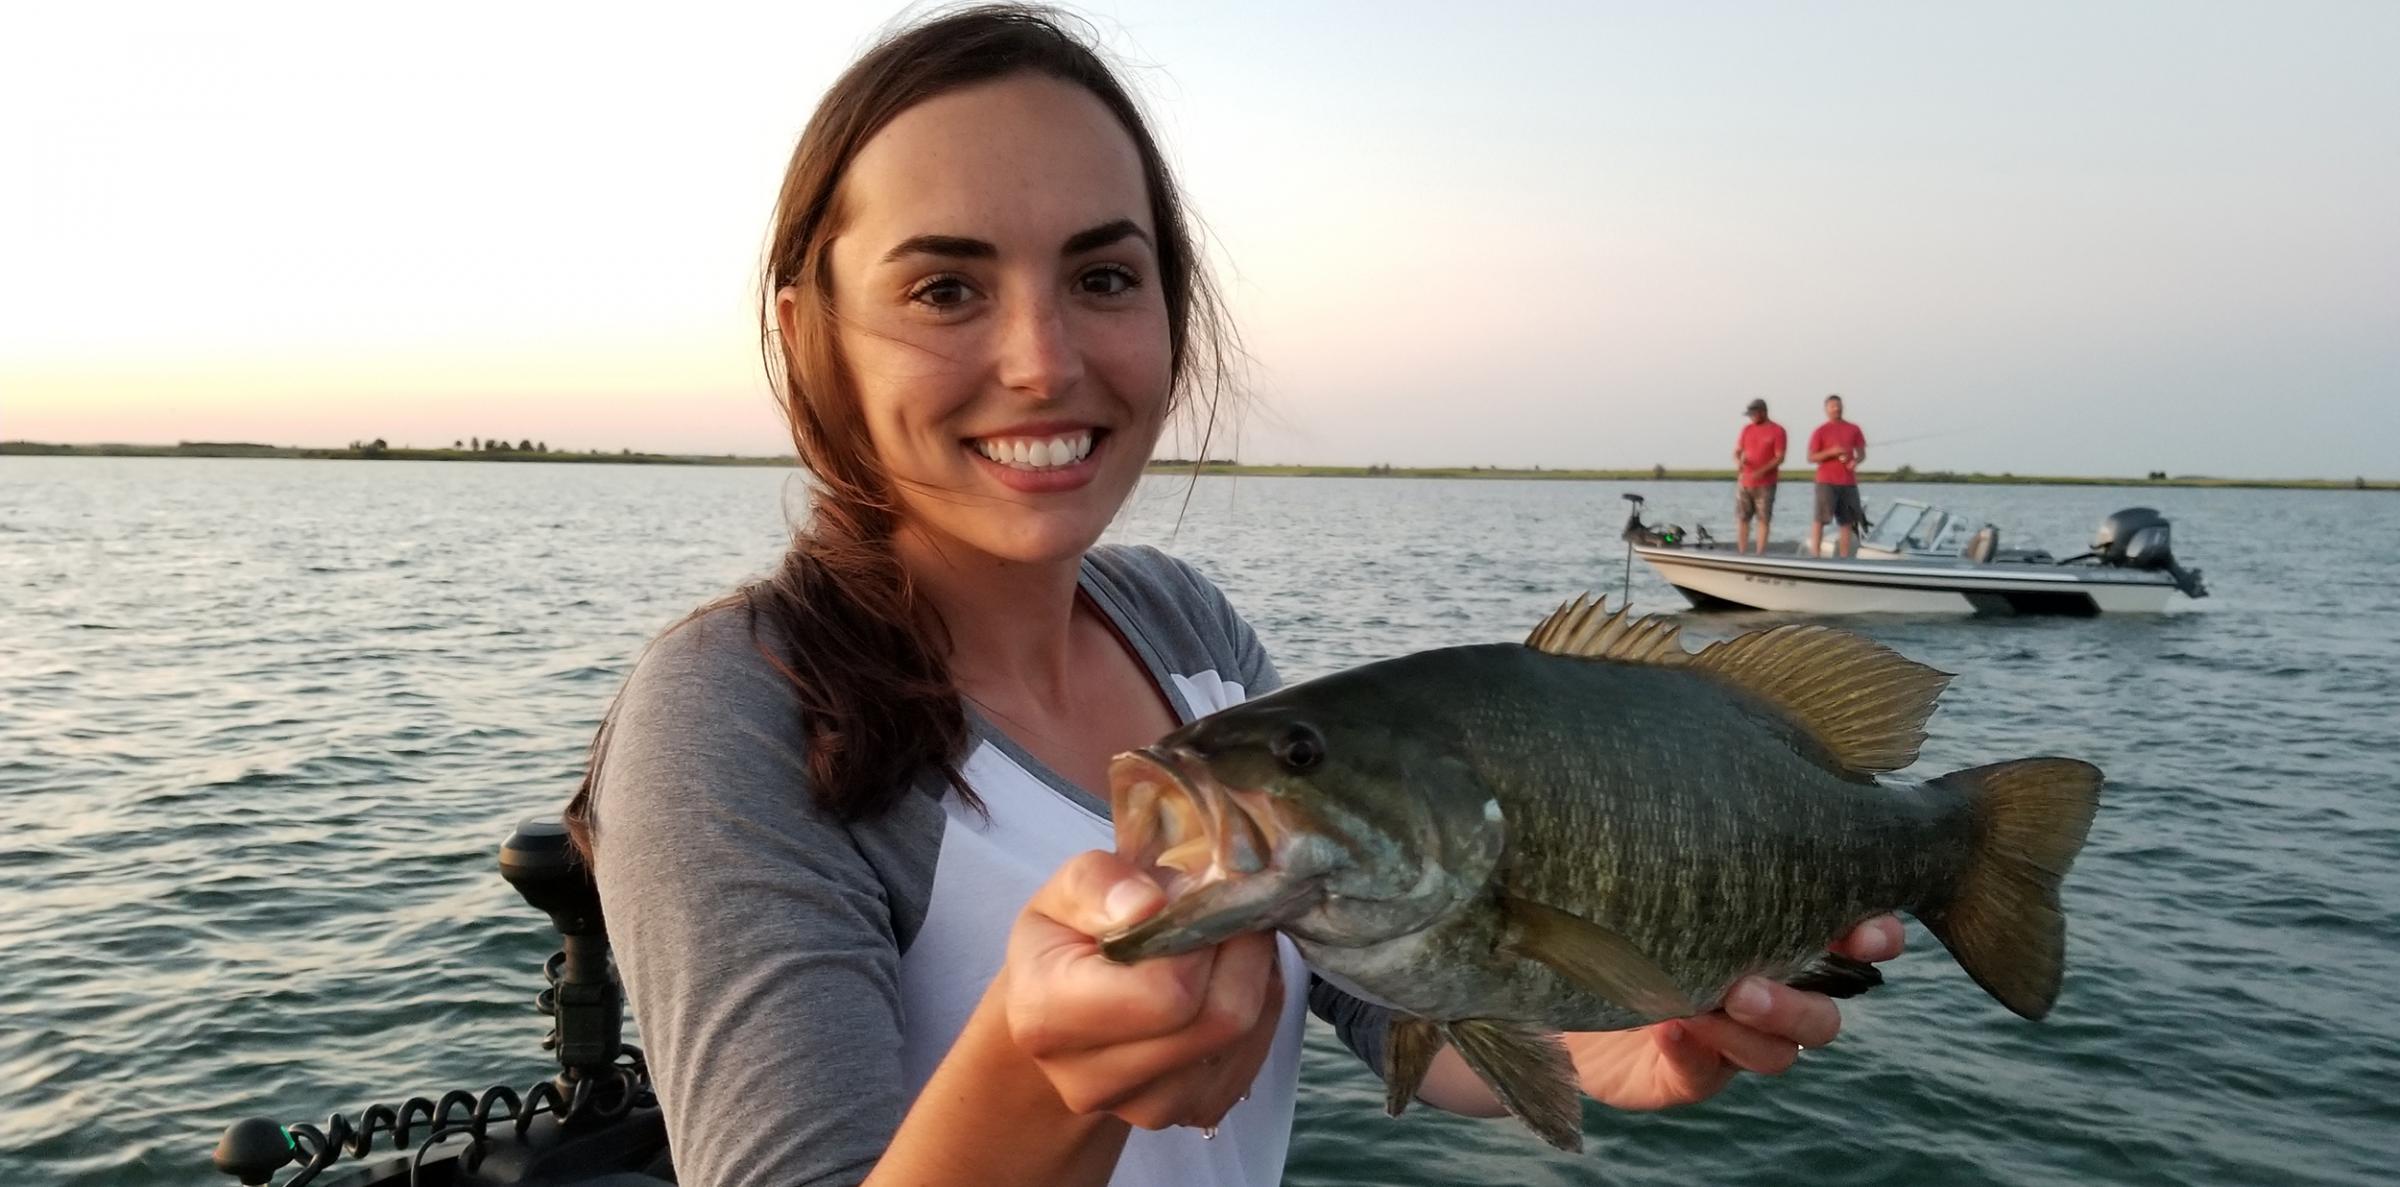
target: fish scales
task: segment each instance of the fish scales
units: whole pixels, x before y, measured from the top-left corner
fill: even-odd
[[[1496,790],[1511,834],[1499,881],[1509,892],[1568,910],[1636,940],[1701,1006],[1713,1005],[1738,977],[1754,972],[1788,976],[1832,937],[1869,914],[1916,903],[1936,877],[1922,855],[1966,822],[1911,791],[1836,776],[1785,745],[1753,739],[1763,711],[1693,672],[1583,662],[1502,645],[1427,653],[1420,674],[1431,686],[1484,688],[1451,740],[1477,769],[1503,774]],[[1606,1029],[1639,1022],[1535,964],[1518,974],[1522,991],[1560,1007],[1594,1011],[1585,1028]],[[1682,750],[1678,738],[1728,738],[1726,743]],[[1576,723],[1611,718],[1611,728],[1596,736]]]
[[[1454,647],[1386,660],[1289,687],[1201,719],[1111,764],[1118,852],[1158,875],[1167,901],[1157,914],[1101,940],[1102,953],[1122,961],[1189,951],[1249,929],[1284,930],[1325,978],[1391,1011],[1386,1109],[1401,1112],[1439,1047],[1452,1045],[1507,1109],[1556,1147],[1581,1148],[1572,1072],[1544,1031],[1620,1029],[1712,1008],[1742,975],[1761,974],[1847,995],[1880,983],[1875,970],[1829,955],[1823,947],[1861,918],[1893,909],[1914,913],[1993,997],[2027,1019],[2050,1011],[2063,977],[2064,921],[2057,892],[2097,808],[2101,772],[2072,758],[2030,758],[1956,771],[1919,784],[1877,777],[1912,764],[1946,677],[1856,635],[1795,623],[1684,651],[1671,625],[1577,600],[1561,608],[1524,643]]]

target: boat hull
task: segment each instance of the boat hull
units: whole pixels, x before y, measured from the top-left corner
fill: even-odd
[[[1634,551],[1698,608],[1736,608],[1825,614],[1888,613],[2044,614],[2077,616],[2162,612],[2176,589],[2171,578],[2133,571],[2050,566],[1978,565],[1971,562],[1850,561],[1789,556],[1751,556],[1708,550],[1636,545]]]

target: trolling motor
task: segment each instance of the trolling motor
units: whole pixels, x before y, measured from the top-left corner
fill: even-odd
[[[2089,552],[2060,563],[2094,560],[2100,565],[2147,571],[2164,571],[2170,574],[2181,592],[2194,599],[2208,596],[2199,571],[2180,568],[2172,556],[2169,520],[2152,508],[2136,507],[2115,512],[2101,522]]]
[[[376,1187],[423,1182],[469,1187],[552,1187],[601,1182],[617,1187],[671,1182],[664,1125],[639,1050],[622,1042],[623,996],[612,963],[596,884],[574,856],[566,829],[555,816],[521,821],[499,852],[500,873],[529,903],[549,916],[563,944],[543,965],[549,985],[536,999],[536,1008],[555,1020],[543,1047],[555,1051],[560,1071],[522,1095],[502,1085],[477,1094],[461,1091],[366,1109],[356,1124],[336,1113],[322,1130],[306,1123],[285,1128],[270,1119],[252,1118],[228,1128],[213,1155],[215,1167],[252,1187],[269,1183],[274,1173],[295,1160],[305,1166],[281,1187],[305,1187],[345,1153],[361,1164],[338,1175],[341,1187]],[[378,1131],[391,1132],[390,1154],[369,1162]],[[406,1155],[419,1125],[430,1132]]]
[[[1660,547],[1681,547],[1688,539],[1681,525],[1670,524],[1655,530],[1642,521],[1646,498],[1638,493],[1625,492],[1620,496],[1631,505],[1627,521],[1620,538],[1627,543],[1621,605],[1630,606],[1630,586],[1633,546]],[[1697,533],[1700,544],[1706,546],[1714,544],[1706,528],[1701,526]]]
[[[1662,530],[1654,530],[1642,521],[1642,515],[1646,497],[1627,491],[1620,496],[1631,504],[1628,520],[1620,538],[1630,543],[1655,547],[1680,545],[1683,539],[1683,531],[1679,526],[1669,525]]]

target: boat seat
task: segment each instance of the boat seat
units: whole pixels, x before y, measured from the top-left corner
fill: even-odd
[[[1970,538],[1963,551],[1964,558],[1975,563],[1991,563],[1998,551],[1999,533],[1995,526],[1985,525]]]

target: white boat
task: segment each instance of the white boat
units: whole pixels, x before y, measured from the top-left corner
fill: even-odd
[[[2207,596],[2198,571],[2179,567],[2171,556],[2168,521],[2151,508],[2127,508],[2104,519],[2090,552],[2060,561],[2037,549],[2001,550],[1998,529],[1915,500],[1896,500],[1860,538],[1855,557],[1808,556],[1796,545],[1774,545],[1765,555],[1740,553],[1700,530],[1692,540],[1678,527],[1652,528],[1642,522],[1642,497],[1627,494],[1635,506],[1623,534],[1629,548],[1700,609],[1750,609],[1831,614],[1888,612],[2075,615],[2162,611],[2178,591],[2191,599]]]

